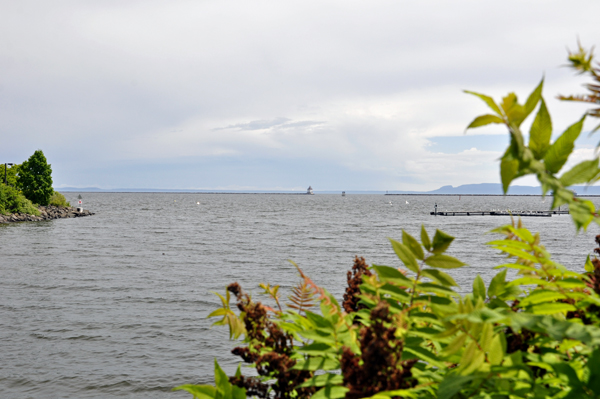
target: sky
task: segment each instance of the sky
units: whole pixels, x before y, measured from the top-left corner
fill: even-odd
[[[464,131],[474,117],[489,111],[480,100],[462,92],[466,89],[500,97],[513,90],[523,101],[544,76],[544,93],[557,135],[586,112],[585,104],[559,103],[555,95],[583,92],[583,79],[564,67],[568,48],[576,49],[578,37],[585,48],[600,44],[600,4],[597,0],[465,1],[315,1],[311,0],[129,1],[16,1],[0,0],[0,163],[24,161],[37,149],[43,150],[53,170],[54,188],[68,187],[258,190],[304,190],[310,185],[316,190],[432,190],[441,186],[499,182],[498,159],[508,143],[508,134],[500,125]],[[583,137],[569,163],[591,157],[600,136]],[[526,177],[515,184],[534,185],[535,181]],[[586,124],[587,131],[594,127],[593,121]]]

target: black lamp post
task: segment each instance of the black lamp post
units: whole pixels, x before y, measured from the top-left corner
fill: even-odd
[[[11,163],[5,163],[5,185],[7,185],[7,169],[8,165],[12,166],[15,164]]]

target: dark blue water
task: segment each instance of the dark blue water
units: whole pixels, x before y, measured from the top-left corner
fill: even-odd
[[[471,266],[453,272],[458,283],[467,291],[477,272],[488,281],[495,273],[492,267],[501,263],[503,258],[483,245],[495,237],[484,233],[510,220],[504,217],[435,217],[428,215],[436,201],[440,210],[549,209],[540,197],[445,197],[361,195],[275,195],[82,193],[85,208],[97,213],[92,217],[42,222],[0,225],[0,398],[141,398],[188,397],[183,393],[170,393],[171,388],[182,383],[212,383],[214,357],[232,374],[238,359],[228,353],[233,346],[224,327],[211,328],[206,316],[220,304],[211,291],[223,292],[226,285],[236,280],[260,299],[259,282],[279,283],[285,292],[298,282],[298,275],[287,259],[294,259],[311,278],[341,299],[348,271],[355,255],[364,256],[371,263],[400,266],[385,237],[401,238],[401,228],[418,235],[421,223],[433,232],[437,227],[457,237],[449,252]],[[582,270],[586,255],[592,251],[598,228],[592,225],[588,233],[576,235],[568,215],[549,218],[524,218],[527,228],[541,232],[543,242],[556,260],[573,269]],[[78,194],[66,193],[72,204]]]

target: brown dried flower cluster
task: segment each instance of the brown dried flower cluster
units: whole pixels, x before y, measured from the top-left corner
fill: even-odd
[[[233,283],[226,288],[236,296],[238,309],[245,314],[243,318],[246,329],[247,337],[250,342],[247,347],[237,347],[232,350],[233,354],[239,356],[247,363],[254,363],[257,371],[260,376],[275,380],[274,384],[269,384],[256,377],[231,377],[230,382],[235,385],[247,389],[247,396],[254,396],[261,398],[289,399],[294,391],[299,395],[294,398],[310,397],[314,392],[314,388],[295,388],[300,384],[312,377],[312,372],[301,370],[292,370],[297,361],[290,358],[293,346],[293,339],[291,335],[283,332],[279,327],[268,318],[266,307],[259,302],[253,302],[248,294],[244,293],[238,283]],[[269,395],[269,391],[273,391],[273,395]]]
[[[401,361],[403,347],[402,342],[395,336],[396,328],[392,326],[392,320],[387,302],[380,302],[371,312],[371,319],[372,323],[370,327],[363,327],[360,331],[360,355],[356,355],[348,348],[344,348],[341,361],[342,374],[344,379],[344,385],[351,390],[346,395],[346,399],[355,399],[372,396],[379,392],[401,389],[407,389],[416,386],[416,380],[412,378],[411,368],[418,361],[414,359]]]
[[[363,307],[359,304],[359,300],[358,296],[360,293],[360,286],[362,283],[362,279],[363,275],[370,276],[373,274],[368,270],[368,266],[365,261],[364,257],[360,257],[356,256],[352,270],[347,272],[347,279],[348,285],[345,291],[343,305],[344,310],[348,313],[355,312]]]

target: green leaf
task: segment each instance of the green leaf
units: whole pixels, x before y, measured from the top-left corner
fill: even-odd
[[[418,241],[404,230],[402,230],[402,236],[403,244],[408,247],[411,251],[418,259],[423,260],[424,256],[424,253],[422,248]]]
[[[323,355],[326,353],[336,353],[336,350],[332,346],[325,343],[310,343],[312,344],[305,345],[301,347],[297,347],[295,348],[297,352],[306,354],[310,356],[316,356]]]
[[[473,282],[473,294],[475,298],[475,299],[480,298],[484,300],[486,299],[486,288],[483,280],[480,275],[477,275]]]
[[[429,252],[431,249],[431,242],[424,226],[423,224],[421,227],[421,238],[422,244]]]
[[[571,289],[574,288],[585,288],[586,284],[581,280],[576,278],[564,278],[566,279],[554,281],[556,282],[554,283],[559,287]]]
[[[558,291],[544,290],[535,290],[520,301],[520,306],[524,307],[535,304],[554,301],[558,299],[566,299],[566,295]]]
[[[524,106],[520,105],[518,101],[517,97],[515,93],[509,93],[507,96],[503,97],[502,102],[500,105],[503,110],[510,125],[513,125],[517,127],[521,124],[525,117],[525,110]]]
[[[182,390],[187,392],[193,395],[194,399],[211,399],[215,398],[217,394],[217,390],[215,387],[207,385],[198,385],[186,384],[173,388],[173,391]]]
[[[390,238],[389,239],[395,252],[398,257],[404,264],[407,268],[415,273],[418,273],[419,269],[418,263],[416,258],[408,247],[401,243]]]
[[[504,114],[508,115],[511,109],[518,105],[518,99],[515,93],[511,92],[512,93],[508,93],[504,98],[503,96],[500,106],[504,112]]]
[[[382,282],[389,282],[401,285],[413,284],[411,280],[405,276],[398,270],[389,266],[373,265],[373,268],[376,272]]]
[[[232,399],[246,399],[246,389],[233,385],[232,386]]]
[[[509,239],[506,239],[502,240],[496,240],[488,242],[487,245],[499,247],[511,247],[525,250],[529,250],[531,249],[531,245],[525,242]],[[514,232],[515,229],[512,229],[511,232]]]
[[[420,346],[414,346],[406,345],[402,351],[407,352],[424,361],[430,364],[440,368],[445,368],[444,363],[440,361],[438,357],[433,353],[427,349]]]
[[[566,187],[576,184],[588,183],[592,180],[597,176],[599,172],[598,165],[598,158],[595,159],[584,161],[576,165],[570,170],[564,173],[559,179],[562,185]]]
[[[466,264],[455,258],[447,255],[434,255],[425,259],[425,263],[430,266],[438,268],[447,269],[459,268],[465,266]]]
[[[386,391],[381,391],[370,397],[364,398],[365,399],[389,399],[395,397],[406,398],[404,399],[411,398],[417,398],[420,396],[418,392],[419,388],[414,388],[410,389],[402,389]]]
[[[530,134],[529,147],[533,153],[536,159],[541,160],[550,146],[550,141],[552,133],[552,122],[544,101],[542,97],[541,104],[535,119],[530,129]]]
[[[463,92],[474,95],[478,97],[486,103],[496,114],[501,115],[503,115],[502,114],[499,107],[498,106],[492,98],[486,95],[466,90]]]
[[[531,261],[537,264],[540,260],[533,255],[520,249],[511,247],[506,247],[494,246],[493,248],[497,249],[507,254],[515,256],[519,258]]]
[[[600,397],[600,369],[598,366],[600,363],[600,349],[597,348],[593,351],[588,360],[587,364],[589,371],[590,376],[588,379],[587,387],[599,397]]]
[[[506,352],[506,342],[504,338],[501,334],[498,334],[493,337],[490,347],[488,356],[491,364],[494,365],[500,365],[503,359]]]
[[[458,285],[452,277],[446,273],[436,269],[426,269],[421,272],[422,275],[431,279],[442,285],[447,286],[454,286],[458,287]]]
[[[429,292],[434,293],[440,295],[446,295],[459,296],[456,292],[449,288],[439,285],[431,283],[419,283],[417,286],[417,290],[423,292]]]
[[[315,326],[319,328],[331,328],[332,326],[330,322],[324,317],[316,313],[308,311],[305,312],[306,318]]]
[[[443,353],[441,353],[445,356],[450,356],[456,353],[461,350],[464,346],[465,343],[468,336],[467,334],[463,333],[461,333],[450,343],[443,349]]]
[[[446,251],[454,239],[455,238],[439,230],[436,230],[433,240],[432,248],[432,252],[436,254],[440,254]]]
[[[524,161],[523,156],[525,151],[525,147],[523,135],[517,127],[511,126],[510,131],[509,129],[510,135],[510,141],[509,150],[512,156],[519,161]]]
[[[507,192],[511,182],[517,177],[519,166],[519,161],[512,159],[502,158],[500,166],[501,178],[503,189],[504,194],[508,193]]]
[[[334,385],[341,385],[343,382],[343,376],[339,374],[326,373],[324,374],[315,376],[306,381],[298,386],[298,388],[311,387],[318,387]]]
[[[546,314],[565,313],[569,311],[575,311],[576,307],[572,305],[563,303],[541,303],[543,304],[534,305],[529,309],[531,313],[536,314]]]
[[[329,345],[335,345],[336,341],[335,342],[335,337],[333,334],[333,329],[328,329],[331,331],[327,332],[316,330],[303,330],[298,332],[305,338],[312,340],[316,343],[323,343]]]
[[[586,114],[579,121],[569,127],[549,148],[544,157],[545,168],[552,173],[556,173],[563,167],[574,148],[574,143],[581,132]]]
[[[586,259],[585,268],[586,271],[592,273],[593,273],[595,268],[593,264],[590,259],[590,258],[589,254]]]
[[[327,358],[311,357],[304,361],[300,361],[293,366],[292,369],[299,370],[307,370],[311,371],[322,370],[335,370],[340,368],[340,364],[338,360],[331,359]]]
[[[379,290],[380,294],[387,294],[393,299],[398,302],[402,303],[406,303],[410,302],[410,296],[404,289],[392,284],[387,283],[380,287]],[[412,285],[412,282],[409,284]]]
[[[577,391],[581,390],[582,386],[581,382],[578,377],[576,371],[569,364],[565,363],[556,363],[551,365],[554,369],[557,374],[563,376],[567,377],[568,381],[568,384],[571,389],[571,394],[573,394],[573,391]],[[575,395],[577,396],[568,395],[574,397],[584,397],[584,395]],[[580,393],[583,394],[583,392]]]
[[[468,125],[466,129],[469,129],[483,126],[494,123],[497,124],[501,124],[505,122],[499,117],[495,115],[487,114],[476,117],[469,125]]]
[[[534,237],[528,229],[524,228],[517,228],[509,227],[510,231],[514,233],[520,238],[530,244],[533,244],[535,241]],[[509,240],[504,240],[507,241]]]
[[[208,315],[207,318],[210,318],[220,316],[224,316],[228,314],[233,313],[231,310],[223,308],[219,308],[215,310]]]
[[[351,390],[345,387],[339,386],[327,386],[318,391],[310,397],[313,399],[340,399],[345,397],[347,392]]]
[[[527,100],[525,104],[525,118],[534,110],[537,104],[540,100],[544,82],[544,81],[543,77],[541,81],[538,85],[530,95]]]
[[[460,392],[463,387],[478,377],[474,376],[467,376],[455,375],[447,374],[444,379],[440,384],[437,394],[437,399],[450,399],[454,398],[456,394]]]
[[[231,397],[232,389],[232,385],[229,381],[228,377],[219,365],[215,357],[215,372],[214,370],[215,376],[215,384],[219,395],[223,398],[227,398]]]
[[[493,297],[499,295],[504,291],[507,271],[506,269],[502,270],[502,271],[492,278],[488,288],[488,293],[489,297]]]

